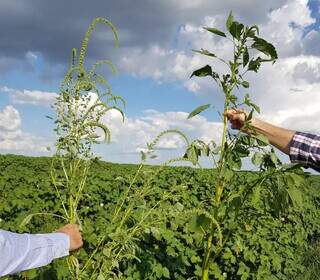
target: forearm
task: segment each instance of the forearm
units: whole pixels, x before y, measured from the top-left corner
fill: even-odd
[[[294,131],[278,127],[265,122],[258,119],[253,118],[251,122],[251,125],[255,128],[256,132],[262,134],[267,137],[270,143],[277,148],[286,154],[289,155],[290,148],[290,144],[292,140],[295,133]]]
[[[49,264],[53,259],[65,256],[69,254],[69,237],[63,233],[41,234],[34,235],[32,234],[18,234],[0,230],[0,276],[11,274]]]

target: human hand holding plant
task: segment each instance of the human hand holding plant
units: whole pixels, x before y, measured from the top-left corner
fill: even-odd
[[[228,119],[231,124],[232,129],[236,129],[240,130],[243,127],[247,114],[244,110],[233,108],[231,109],[227,109],[224,113],[224,114]]]
[[[82,247],[83,245],[82,235],[80,231],[79,226],[75,224],[68,224],[64,226],[57,230],[58,233],[63,233],[69,236],[70,240],[69,252],[70,251],[74,251]]]

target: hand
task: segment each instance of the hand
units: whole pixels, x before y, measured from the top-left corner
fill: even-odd
[[[233,108],[233,109],[226,110],[224,113],[225,117],[226,115],[231,124],[232,129],[236,129],[240,130],[244,124],[246,116],[246,112],[244,110],[238,109]]]
[[[70,246],[69,251],[73,251],[78,249],[82,247],[83,245],[82,235],[81,234],[78,225],[72,224],[68,224],[57,230],[57,232],[63,233],[68,235],[70,239]]]

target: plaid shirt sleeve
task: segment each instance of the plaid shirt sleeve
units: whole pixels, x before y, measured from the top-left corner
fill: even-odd
[[[299,163],[306,167],[310,167],[319,172],[320,172],[320,135],[317,135],[308,133],[296,132],[291,142],[290,147],[289,155],[291,162],[295,163]]]

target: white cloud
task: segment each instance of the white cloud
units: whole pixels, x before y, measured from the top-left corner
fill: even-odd
[[[55,100],[57,96],[57,93],[52,92],[48,92],[36,90],[28,90],[24,89],[24,90],[13,89],[5,86],[0,88],[0,91],[4,92],[9,94],[10,96],[11,101],[16,104],[27,104],[43,106],[49,106],[54,103]]]
[[[318,104],[320,104],[320,60],[318,48],[319,32],[312,29],[305,37],[305,28],[314,23],[315,19],[311,17],[311,13],[307,0],[288,0],[269,12],[267,19],[260,28],[261,36],[273,43],[278,51],[279,59],[275,65],[263,65],[259,74],[249,74],[247,78],[250,82],[251,86],[249,90],[257,104],[261,106],[263,113],[262,117],[276,124],[299,130],[320,131],[320,124],[317,120],[319,115]],[[225,16],[218,15],[205,17],[201,23],[193,22],[188,22],[181,26],[177,35],[177,47],[173,49],[162,49],[158,47],[141,53],[141,58],[133,53],[125,58],[131,61],[131,67],[129,68],[122,64],[125,70],[139,76],[148,77],[163,81],[179,81],[190,91],[196,94],[208,93],[218,89],[207,79],[188,79],[192,71],[208,63],[214,66],[215,71],[225,73],[224,65],[208,58],[187,51],[187,50],[204,48],[226,59],[232,51],[232,44],[223,38],[211,34],[203,30],[202,26],[213,26],[224,29]],[[140,61],[144,61],[142,67]]]
[[[320,54],[320,47],[319,49],[320,41],[320,32],[315,30],[311,30],[303,39],[302,41],[303,45],[303,52],[306,54],[319,56]]]
[[[21,126],[21,117],[17,109],[10,105],[5,107],[0,112],[0,151],[5,152],[13,152],[15,153],[20,152],[24,154],[32,154],[34,155],[44,153],[46,152],[46,147],[50,144],[41,137],[37,137],[30,134],[22,131]]]
[[[192,140],[197,138],[207,142],[213,140],[219,143],[222,130],[222,123],[208,121],[205,117],[197,116],[191,119],[187,119],[188,113],[184,112],[159,112],[155,110],[146,110],[141,117],[133,118],[127,118],[123,124],[119,113],[115,111],[111,111],[105,118],[104,121],[110,129],[112,134],[112,142],[110,145],[113,153],[136,153],[146,148],[146,144],[150,142],[161,132],[165,130],[174,129],[178,130],[184,133]],[[157,146],[157,149],[164,150],[168,150],[170,155],[176,154],[177,156],[185,148],[185,144],[180,136],[173,134],[168,134],[170,135],[163,137]],[[158,153],[163,155],[163,150]],[[139,158],[136,154],[136,160]]]
[[[2,110],[4,111],[0,111],[0,129],[7,131],[12,131],[16,130],[20,127],[21,123],[21,120],[19,112],[12,106],[7,106]]]
[[[320,68],[320,57],[306,56],[302,56],[292,57],[280,60],[273,66],[270,65],[264,68],[252,84],[251,92],[255,93],[253,96],[257,103],[262,105],[263,118],[275,124],[297,130],[320,132],[320,124],[317,120],[320,112],[319,106],[320,102],[320,78],[318,69]]]
[[[233,46],[231,42],[221,37],[213,35],[202,28],[204,26],[213,26],[221,29],[225,29],[225,15],[217,14],[213,16],[205,16],[201,22],[187,22],[181,26],[176,36],[177,48],[165,49],[155,45],[147,49],[136,48],[132,51],[123,52],[127,54],[120,59],[120,68],[124,71],[139,77],[150,77],[158,81],[163,81],[168,82],[177,81],[182,82],[189,91],[194,92],[208,92],[208,82],[203,79],[198,79],[191,82],[187,81],[191,73],[200,67],[210,63],[210,58],[191,53],[191,49],[198,49],[203,48],[208,50],[229,61]],[[301,54],[305,45],[307,45],[310,36],[314,42],[314,36],[312,33],[304,39],[304,33],[304,28],[315,22],[311,15],[307,0],[288,0],[282,5],[279,4],[276,9],[272,9],[268,14],[267,21],[260,28],[262,36],[271,41],[276,47],[281,59]],[[214,70],[218,72],[225,72],[226,68],[224,64],[220,63],[213,59]],[[192,6],[204,5],[206,1],[193,1]],[[252,1],[247,1],[243,5],[253,5]],[[175,1],[175,5],[181,5],[180,1]],[[188,9],[188,5],[184,7]],[[302,43],[305,39],[306,43]]]

